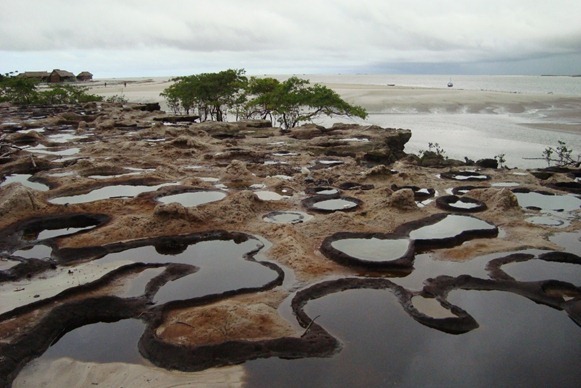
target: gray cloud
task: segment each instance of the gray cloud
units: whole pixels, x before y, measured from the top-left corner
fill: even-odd
[[[261,68],[359,69],[371,68],[379,63],[424,63],[428,64],[513,62],[534,58],[563,55],[570,56],[581,50],[581,28],[577,20],[581,10],[581,3],[568,0],[474,0],[469,2],[417,0],[309,0],[278,1],[266,0],[215,0],[209,1],[165,0],[110,0],[88,1],[46,0],[41,2],[30,0],[4,0],[0,20],[0,49],[3,53],[2,67],[17,63],[14,58],[35,60],[42,51],[47,58],[63,56],[79,60],[101,58],[101,64],[113,71],[114,64],[105,58],[123,50],[137,62],[165,60],[167,65],[189,61],[201,66],[211,63],[225,67],[238,67],[236,62],[257,65]]]

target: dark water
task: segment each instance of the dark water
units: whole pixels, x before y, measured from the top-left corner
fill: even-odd
[[[64,357],[69,357],[80,361],[106,363],[119,362],[142,364],[145,363],[138,350],[138,342],[146,326],[140,320],[128,319],[112,323],[98,323],[80,327],[64,335],[40,357],[40,360],[49,360]]]
[[[294,360],[267,359],[247,362],[245,366],[249,374],[248,387],[378,387],[391,386],[414,387],[434,387],[549,386],[576,387],[581,379],[581,369],[577,366],[581,354],[581,330],[564,313],[534,303],[517,295],[499,292],[454,291],[450,299],[473,315],[481,325],[476,330],[462,335],[451,335],[424,326],[416,322],[405,313],[390,291],[374,290],[350,290],[326,296],[309,303],[306,309],[311,317],[320,316],[316,321],[342,341],[344,348],[335,357]]]
[[[398,259],[405,255],[410,245],[409,239],[382,239],[372,238],[368,239],[362,238],[350,238],[333,241],[331,244],[332,247],[352,257],[363,260],[370,261],[385,261]]]
[[[419,228],[411,232],[409,237],[415,240],[434,239],[442,239],[456,236],[465,231],[476,230],[489,230],[494,228],[494,226],[484,221],[474,217],[458,215],[448,215],[447,217],[434,224]]]
[[[168,283],[159,290],[154,299],[158,303],[163,303],[174,300],[181,300],[248,287],[260,287],[275,279],[278,275],[275,271],[256,262],[245,260],[244,256],[262,246],[260,241],[252,238],[239,244],[231,240],[213,240],[199,242],[185,247],[182,252],[170,255],[159,253],[154,246],[150,245],[110,254],[97,261],[100,262],[112,262],[122,260],[128,260],[147,263],[177,263],[190,264],[200,268],[199,271]]]
[[[71,203],[69,204],[85,203],[100,200],[119,197],[122,198],[130,198],[142,193],[150,191],[154,191],[161,187],[169,185],[170,184],[160,184],[162,185],[151,186],[139,185],[135,186],[131,185],[114,185],[96,189],[86,194],[77,195],[53,198],[49,200],[50,203],[57,204],[64,204]]]

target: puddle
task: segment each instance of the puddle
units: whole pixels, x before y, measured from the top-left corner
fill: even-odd
[[[21,249],[14,252],[13,255],[18,256],[25,258],[35,258],[39,259],[50,258],[52,255],[52,248],[48,246],[40,244],[37,244],[30,248],[25,249]]]
[[[3,271],[8,270],[13,267],[21,263],[19,262],[21,261],[13,260],[9,259],[4,257],[0,257],[0,271]]]
[[[298,156],[299,154],[300,153],[285,151],[280,151],[272,154],[273,156],[280,157],[287,157]]]
[[[120,260],[129,260],[133,262],[154,263],[176,263],[187,264],[199,267],[199,271],[168,283],[163,286],[154,297],[156,303],[164,303],[175,300],[183,300],[245,288],[259,288],[277,279],[279,273],[254,261],[245,260],[246,255],[263,248],[261,240],[249,237],[246,241],[238,243],[233,240],[216,240],[202,241],[188,245],[184,243],[176,243],[171,247],[173,251],[166,250],[161,246],[148,245],[109,254],[96,261],[100,263],[114,263]]]
[[[74,171],[66,171],[68,172],[52,173],[48,174],[48,176],[53,177],[62,177],[75,176],[76,174],[76,172]]]
[[[552,217],[547,215],[545,216],[537,216],[526,218],[526,221],[533,224],[554,227],[567,227],[571,223],[567,221],[556,217]]]
[[[370,140],[366,138],[361,138],[353,137],[355,138],[350,138],[338,139],[338,141],[343,142],[359,142],[363,143],[370,142]]]
[[[490,176],[470,171],[458,171],[454,172],[441,173],[441,177],[443,178],[455,180],[460,181],[486,181],[491,179]]]
[[[138,342],[145,329],[145,324],[139,320],[133,319],[127,319],[112,323],[98,323],[86,325],[75,329],[67,333],[48,349],[38,360],[47,361],[64,357],[68,357],[79,361],[101,363],[110,363],[117,362],[137,364],[144,364],[145,362],[138,349]]]
[[[131,176],[140,175],[140,173],[138,172],[131,172],[129,173],[120,174],[104,175],[93,175],[87,176],[87,178],[92,179],[110,179],[114,178]]]
[[[501,269],[516,280],[522,281],[558,280],[570,283],[577,286],[581,286],[581,265],[577,264],[557,262],[547,261],[539,259],[533,259],[524,262],[510,263],[502,266]]]
[[[324,187],[326,186],[322,187],[307,188],[306,193],[312,195],[324,195],[329,196],[338,195],[342,192],[340,190],[332,187]]]
[[[323,195],[319,195],[303,200],[303,205],[309,209],[319,211],[326,212],[345,211],[349,211],[354,210],[359,207],[362,202],[356,198],[346,197],[331,199],[325,198],[327,197]]]
[[[515,182],[499,182],[495,183],[492,183],[491,186],[494,187],[502,188],[503,187],[514,187],[519,186],[519,183]]]
[[[474,231],[489,231],[491,232],[497,230],[496,226],[474,217],[469,216],[449,214],[439,221],[433,224],[421,227],[410,232],[409,237],[414,240],[442,240],[456,237],[464,233]]]
[[[358,204],[354,202],[344,198],[334,199],[324,200],[314,203],[313,207],[320,210],[333,211],[339,211],[352,209],[358,206]]]
[[[28,148],[25,150],[34,153],[50,155],[61,156],[69,156],[74,155],[80,152],[80,148],[72,148],[61,150],[51,150],[44,146],[40,145],[37,146]]]
[[[66,143],[68,142],[80,140],[88,138],[88,136],[82,136],[76,135],[73,133],[58,133],[60,134],[49,135],[48,138],[51,142],[56,143]]]
[[[417,309],[421,313],[430,317],[438,319],[449,318],[456,318],[456,315],[449,310],[443,307],[437,299],[433,298],[426,298],[422,296],[413,296],[411,300],[413,307]]]
[[[532,302],[520,296],[500,292],[452,291],[451,301],[475,316],[481,327],[465,334],[452,335],[418,324],[403,310],[391,292],[365,289],[343,291],[310,301],[305,308],[310,317],[318,317],[316,322],[339,339],[343,346],[338,353],[328,358],[285,360],[274,358],[249,361],[244,365],[248,374],[247,385],[252,386],[274,386],[281,387],[314,386],[352,387],[357,386],[379,387],[388,386],[416,387],[441,386],[474,386],[478,387],[503,386],[574,386],[581,378],[581,369],[577,367],[581,346],[581,330],[562,312]]]
[[[329,166],[335,166],[339,165],[344,164],[344,162],[339,160],[318,160],[317,163],[322,165]]]
[[[571,194],[565,195],[553,195],[534,192],[517,192],[514,193],[518,200],[520,206],[524,208],[530,208],[528,207],[536,208],[547,211],[564,211],[568,212],[580,209],[581,205],[581,199]]]
[[[186,207],[192,207],[202,205],[208,203],[219,201],[225,198],[228,195],[222,191],[196,191],[194,192],[189,192],[178,194],[165,196],[161,197],[157,197],[156,200],[162,203],[167,204],[171,203],[176,202]]]
[[[466,212],[478,212],[486,210],[487,206],[482,202],[478,200],[468,197],[464,196],[460,197],[453,195],[448,195],[437,198],[436,203],[437,207],[441,209],[449,211]]]
[[[333,248],[354,258],[364,261],[381,262],[395,260],[405,256],[410,248],[410,243],[409,239],[390,239],[368,238],[347,238],[333,241],[331,245]]]
[[[95,224],[90,226],[82,227],[74,227],[58,229],[50,230],[51,229],[44,230],[37,235],[35,239],[38,240],[44,240],[44,239],[60,237],[70,235],[81,231],[88,230],[95,228]],[[26,230],[25,232],[26,236]]]
[[[5,177],[5,179],[1,184],[0,182],[0,187],[6,186],[11,183],[19,183],[29,188],[40,191],[47,191],[51,189],[46,185],[41,183],[30,181],[29,178],[33,176],[29,174],[13,174]]]
[[[263,220],[267,222],[277,223],[282,224],[293,224],[305,222],[310,220],[314,217],[306,213],[295,211],[276,211],[267,214],[263,216]]]
[[[94,190],[86,194],[77,195],[53,198],[47,201],[53,204],[72,204],[85,203],[99,200],[115,198],[131,198],[145,192],[154,191],[162,187],[173,185],[173,183],[167,183],[154,186],[136,185],[137,186],[129,185],[120,185],[108,186]]]
[[[157,268],[147,268],[145,269],[132,279],[128,279],[125,284],[126,288],[123,292],[116,295],[122,298],[128,298],[137,297],[141,296],[145,294],[145,288],[150,280],[158,276],[164,272],[166,268],[164,267]]]
[[[15,308],[52,297],[70,288],[89,283],[98,279],[129,262],[125,261],[118,261],[114,263],[88,263],[64,267],[58,267],[54,270],[46,271],[29,279],[25,279],[8,283],[0,284],[0,299],[2,302],[0,305],[0,315]]]
[[[581,234],[576,232],[560,233],[554,235],[550,237],[550,241],[556,244],[561,247],[564,251],[575,254],[579,254],[581,251]]]

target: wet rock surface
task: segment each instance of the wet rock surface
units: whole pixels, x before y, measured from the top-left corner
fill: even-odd
[[[310,124],[285,132],[264,122],[197,123],[195,118],[161,117],[162,113],[105,103],[73,106],[19,108],[2,104],[2,158],[0,166],[2,181],[13,174],[27,174],[27,180],[46,184],[47,190],[38,190],[13,181],[0,187],[0,367],[0,386],[9,386],[21,369],[74,329],[99,322],[140,321],[143,332],[132,346],[150,363],[168,369],[196,371],[255,360],[337,358],[354,345],[328,327],[330,321],[309,312],[321,303],[356,294],[373,290],[395,298],[397,311],[438,335],[460,334],[480,330],[477,305],[454,303],[449,294],[461,291],[496,291],[524,298],[568,316],[574,325],[580,323],[581,284],[561,269],[581,267],[581,259],[549,238],[557,232],[578,235],[581,228],[574,170],[543,171],[543,175],[494,169],[492,164],[481,164],[483,171],[462,170],[455,160],[454,167],[423,163],[403,152],[411,131],[343,124],[327,128]],[[529,217],[546,215],[566,221],[557,228],[552,224],[532,224]],[[462,215],[457,202],[478,208],[478,216]],[[486,181],[486,186],[464,186],[461,181]],[[519,188],[493,187],[501,182],[514,182]],[[362,320],[358,325],[363,332],[373,324]],[[183,194],[197,196],[189,203]]]

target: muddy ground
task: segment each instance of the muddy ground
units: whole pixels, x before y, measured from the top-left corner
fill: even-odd
[[[337,350],[337,341],[302,311],[300,299],[296,304],[297,322],[288,322],[277,309],[286,298],[324,280],[358,276],[372,278],[370,287],[393,287],[374,279],[392,271],[413,270],[413,260],[406,269],[386,263],[377,275],[377,267],[331,259],[321,252],[321,246],[328,237],[341,232],[391,235],[406,239],[411,230],[431,223],[438,214],[467,214],[465,209],[446,208],[452,188],[471,185],[463,195],[484,206],[469,214],[497,228],[493,235],[482,233],[435,243],[439,259],[461,261],[485,254],[533,248],[561,251],[549,238],[557,230],[554,225],[530,223],[529,218],[544,214],[538,207],[521,208],[514,189],[565,195],[576,194],[578,170],[523,171],[498,167],[490,159],[471,164],[427,154],[422,158],[403,153],[411,134],[410,130],[339,124],[327,129],[310,124],[284,132],[265,121],[230,123],[194,123],[168,119],[163,112],[142,110],[144,106],[101,103],[76,106],[18,108],[10,105],[0,105],[2,140],[1,176],[5,180],[18,174],[30,174],[25,183],[8,183],[0,188],[0,230],[2,257],[0,292],[4,305],[0,311],[1,385],[9,385],[23,367],[68,330],[95,322],[136,318],[148,324],[139,345],[140,353],[157,366],[187,371],[240,363],[250,358],[277,356],[287,358],[330,355]],[[173,263],[170,255],[165,263],[144,262],[131,258],[100,264],[99,258],[131,248],[152,245],[168,254],[184,252],[187,246],[202,241],[251,241],[258,237],[257,251],[247,251],[239,260],[249,260],[273,274],[262,284],[230,289],[162,303],[155,300],[157,291],[174,281],[199,270],[195,264]],[[134,196],[75,203],[74,197],[111,185],[159,187]],[[191,192],[218,192],[225,198],[196,206],[159,202],[163,196]],[[416,320],[435,327],[444,327],[409,306],[410,298],[421,290],[397,290],[401,302]],[[33,233],[59,227],[90,227],[70,235],[42,240]],[[316,200],[351,198],[354,205],[327,211],[316,208]],[[452,310],[458,320],[442,329],[453,331],[470,330],[472,323],[462,311]],[[270,222],[264,216],[289,211],[310,216],[287,223]],[[577,233],[581,228],[578,207],[557,231]],[[145,276],[142,291],[127,297],[127,289]],[[575,287],[567,290],[567,301],[580,299],[581,291]],[[43,191],[28,187],[28,181],[48,185]],[[38,246],[49,247],[37,254],[26,249]],[[326,197],[316,192],[337,189]],[[332,289],[355,286],[332,284]],[[428,244],[419,249],[434,249]]]

